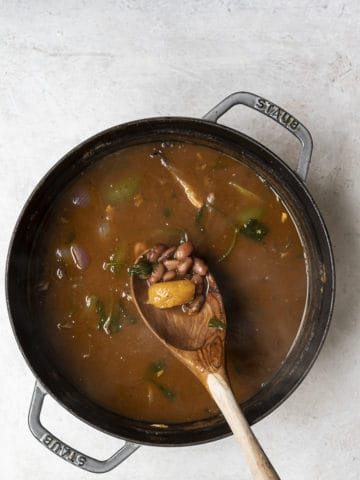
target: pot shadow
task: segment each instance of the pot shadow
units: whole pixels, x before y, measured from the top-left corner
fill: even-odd
[[[337,362],[335,352],[347,350],[347,346],[353,338],[356,324],[355,319],[359,306],[358,293],[355,285],[360,285],[360,273],[356,265],[360,256],[360,247],[359,238],[354,227],[354,222],[358,215],[358,211],[351,197],[351,187],[355,182],[351,176],[351,162],[343,162],[345,152],[350,152],[350,140],[345,136],[340,135],[329,143],[329,138],[316,138],[316,153],[313,160],[313,166],[314,176],[310,165],[308,185],[309,190],[319,208],[330,236],[334,255],[336,279],[336,291],[334,311],[327,339],[323,350],[318,361],[327,363],[331,360]],[[324,161],[329,166],[327,170]]]

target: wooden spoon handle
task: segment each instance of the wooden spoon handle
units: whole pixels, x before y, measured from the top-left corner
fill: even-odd
[[[228,384],[221,375],[210,373],[207,378],[207,386],[213,398],[222,412],[236,439],[239,442],[249,466],[255,480],[281,480],[267,457],[249,426],[246,419],[240,409]]]

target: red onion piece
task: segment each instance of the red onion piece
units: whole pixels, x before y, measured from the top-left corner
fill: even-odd
[[[90,263],[90,257],[86,250],[82,247],[76,244],[75,244],[70,247],[71,256],[76,266],[79,270],[85,270],[89,267]]]
[[[88,191],[78,189],[80,190],[75,191],[72,196],[72,201],[73,205],[82,208],[86,207],[90,202],[90,197]]]

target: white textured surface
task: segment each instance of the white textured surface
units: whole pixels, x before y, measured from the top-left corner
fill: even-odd
[[[359,284],[360,134],[360,5],[358,1],[313,0],[290,2],[286,0],[162,1],[40,1],[0,0],[0,266],[2,283],[6,252],[11,232],[22,205],[40,178],[65,152],[90,135],[112,125],[147,116],[174,115],[200,116],[229,93],[239,90],[254,91],[284,106],[307,125],[313,135],[315,147],[309,182],[309,186],[325,218],[333,241],[337,264],[338,286],[336,307],[332,327],[321,355],[303,384],[282,407],[253,428],[285,480],[358,480],[360,476],[360,402],[359,365],[360,361]],[[18,350],[8,321],[2,284],[0,302],[0,437],[1,477],[11,480],[30,479],[89,479],[95,476],[74,468],[52,455],[31,437],[26,420],[34,379]],[[223,479],[249,479],[243,459],[232,437],[222,441],[194,448],[142,448],[118,469],[105,476],[110,479],[148,480]],[[51,400],[46,400],[44,422],[74,446],[104,458],[118,447],[119,441],[101,434],[72,418]],[[268,121],[240,108],[223,118],[224,122],[251,133],[293,164],[297,153],[295,140]]]

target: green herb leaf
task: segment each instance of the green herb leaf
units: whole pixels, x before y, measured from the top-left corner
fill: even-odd
[[[240,228],[239,232],[243,235],[255,241],[261,241],[268,232],[269,231],[268,227],[254,218],[252,218]]]
[[[126,308],[120,300],[119,303],[119,313],[123,320],[127,321],[131,324],[135,324],[137,320],[135,316],[130,313]]]
[[[113,273],[119,273],[121,270],[123,266],[123,264],[116,256],[116,254],[112,254],[109,258],[109,262],[106,264],[109,270]]]
[[[206,205],[204,205],[199,209],[198,209],[195,215],[195,224],[199,226],[200,227],[200,231],[204,233],[205,229],[203,225],[203,218]]]
[[[234,227],[234,231],[232,239],[230,244],[228,248],[222,256],[217,260],[219,264],[220,263],[223,262],[231,253],[235,247],[236,245],[239,229],[238,227]]]
[[[226,325],[219,319],[215,316],[213,316],[210,320],[208,324],[209,327],[212,328],[221,329],[219,330],[224,330],[226,329]]]
[[[103,326],[107,318],[107,313],[106,315],[105,307],[103,302],[96,298],[95,305],[95,309],[96,313],[98,316],[98,327],[99,329],[103,328]]]
[[[155,374],[163,370],[165,370],[166,366],[166,364],[164,360],[159,360],[159,361],[152,363],[149,366],[149,373],[154,374]]]
[[[110,329],[111,333],[118,333],[122,328],[122,324],[120,320],[120,315],[116,313],[117,314],[112,314],[110,317]]]
[[[113,253],[109,256],[109,261],[104,264],[105,268],[109,270],[111,273],[115,273],[116,274],[121,272],[125,266],[126,262],[126,249],[127,251],[126,245],[118,245]]]
[[[136,323],[136,317],[130,313],[121,301],[112,300],[112,301],[109,313],[107,313],[104,303],[95,295],[90,294],[85,297],[85,304],[88,309],[94,311],[98,318],[98,328],[108,334],[119,332],[123,327],[124,322],[128,322],[132,324]]]
[[[174,399],[176,396],[175,392],[166,386],[162,384],[155,382],[154,382],[157,387],[162,394],[168,399]]]
[[[139,259],[139,262],[129,267],[128,271],[129,275],[133,275],[141,277],[148,277],[153,271],[155,264],[151,263],[148,259]]]
[[[125,322],[129,322],[131,324],[136,324],[136,317],[132,315],[124,305],[121,300],[118,302],[113,302],[112,304],[110,313],[106,320],[103,324],[102,328],[107,334],[116,333],[120,332],[123,327]]]
[[[151,363],[148,368],[145,378],[156,386],[159,390],[164,396],[165,398],[170,399],[174,399],[176,395],[174,391],[167,386],[159,382],[158,378],[163,372],[166,368],[166,364],[164,360],[161,359],[156,362]]]
[[[96,313],[99,315],[100,319],[104,319],[106,318],[106,314],[105,309],[103,302],[98,299],[97,298],[95,306],[96,310]]]
[[[122,327],[121,315],[120,310],[113,301],[111,308],[110,313],[106,320],[105,321],[102,326],[102,327],[106,334],[116,333],[120,331]]]

